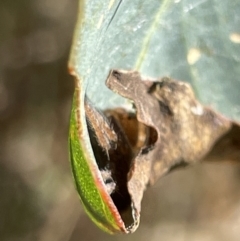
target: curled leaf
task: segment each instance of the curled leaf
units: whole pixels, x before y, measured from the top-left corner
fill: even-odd
[[[141,202],[145,188],[153,184],[161,177],[175,168],[192,164],[204,158],[209,152],[214,154],[220,148],[227,146],[233,150],[233,159],[240,160],[240,142],[239,137],[240,129],[238,124],[232,122],[208,107],[204,107],[197,101],[189,84],[168,78],[156,79],[144,78],[136,71],[111,70],[106,83],[110,89],[133,102],[134,108],[131,112],[121,108],[107,110],[103,113],[95,108],[90,101],[80,89],[76,88],[72,112],[70,131],[70,149],[73,173],[78,191],[87,213],[96,224],[105,231],[112,233],[120,232],[131,233],[136,230],[140,222]],[[84,110],[86,115],[80,115],[81,110]],[[216,142],[217,149],[213,147]]]
[[[87,213],[96,225],[103,230],[110,233],[127,233],[135,231],[140,220],[134,216],[131,211],[131,203],[130,196],[127,190],[127,175],[129,171],[132,158],[132,151],[124,133],[121,134],[120,126],[112,120],[111,125],[113,125],[111,129],[108,121],[105,121],[106,117],[92,107],[84,97],[84,93],[77,83],[74,97],[71,116],[69,138],[70,155],[72,170],[75,182],[80,198]],[[111,144],[111,138],[115,136],[115,132],[119,133],[118,136],[117,146]],[[87,114],[88,122],[85,120],[84,108]],[[108,135],[104,132],[112,131],[112,135]],[[90,120],[95,121],[93,124]]]

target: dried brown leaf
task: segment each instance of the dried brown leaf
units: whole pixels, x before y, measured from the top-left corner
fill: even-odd
[[[136,108],[137,120],[142,123],[151,128],[148,136],[146,133],[147,144],[143,146],[137,155],[132,161],[130,170],[128,174],[128,190],[132,200],[135,213],[139,215],[141,208],[141,202],[144,190],[148,184],[153,184],[162,176],[177,166],[192,164],[202,159],[212,148],[215,142],[232,128],[232,122],[210,108],[202,106],[195,98],[194,94],[189,84],[168,78],[164,78],[156,80],[148,79],[143,79],[137,71],[132,71],[112,70],[109,75],[106,84],[113,91],[133,101]]]

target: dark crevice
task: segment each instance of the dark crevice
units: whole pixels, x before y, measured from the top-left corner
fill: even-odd
[[[118,140],[116,148],[108,150],[108,155],[105,151],[99,144],[94,131],[88,123],[88,130],[91,143],[92,147],[95,157],[97,163],[100,171],[109,171],[111,176],[106,179],[105,182],[106,185],[112,185],[113,181],[116,185],[115,190],[111,193],[111,197],[121,216],[126,226],[133,223],[131,212],[128,212],[128,215],[125,214],[127,210],[129,210],[131,206],[131,201],[130,196],[127,189],[127,177],[130,167],[133,156],[132,152],[125,135],[115,121],[112,119],[110,119],[112,127],[118,134]]]
[[[126,110],[119,108],[111,110],[106,110],[104,113],[105,117],[108,118],[111,127],[117,134],[118,139],[115,148],[108,149],[108,153],[104,150],[98,142],[98,140],[94,130],[88,120],[87,123],[89,135],[94,155],[100,171],[109,173],[110,177],[106,177],[104,181],[106,185],[116,185],[111,193],[109,193],[123,220],[126,227],[130,226],[133,222],[131,207],[131,200],[127,186],[129,172],[135,157],[140,152],[143,154],[148,152],[153,148],[157,138],[157,134],[156,130],[145,125],[139,122],[138,121],[135,113],[126,111]]]

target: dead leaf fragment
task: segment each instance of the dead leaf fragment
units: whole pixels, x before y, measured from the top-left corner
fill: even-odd
[[[133,161],[128,177],[128,190],[132,200],[135,213],[139,215],[141,208],[141,202],[144,190],[148,184],[153,184],[162,176],[178,165],[184,165],[194,163],[202,159],[211,149],[216,141],[231,128],[231,121],[209,108],[203,106],[196,100],[193,92],[189,84],[168,78],[153,80],[143,79],[137,71],[132,71],[112,70],[106,82],[107,86],[116,93],[133,101],[136,107],[136,112],[138,121],[154,129],[157,134],[156,142],[142,147],[140,151]]]

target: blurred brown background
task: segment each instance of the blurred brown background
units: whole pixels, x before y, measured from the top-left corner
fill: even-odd
[[[67,63],[77,11],[77,0],[70,1],[66,0],[0,0],[0,241],[27,241],[33,240],[46,241],[125,240],[152,241],[159,240],[180,241],[193,240],[202,241],[240,240],[240,166],[235,165],[211,163],[199,165],[175,172],[164,178],[146,192],[142,208],[142,220],[139,228],[135,234],[131,235],[110,236],[97,229],[83,211],[73,184],[68,157],[67,141],[69,116],[73,89],[73,81],[67,72]]]

